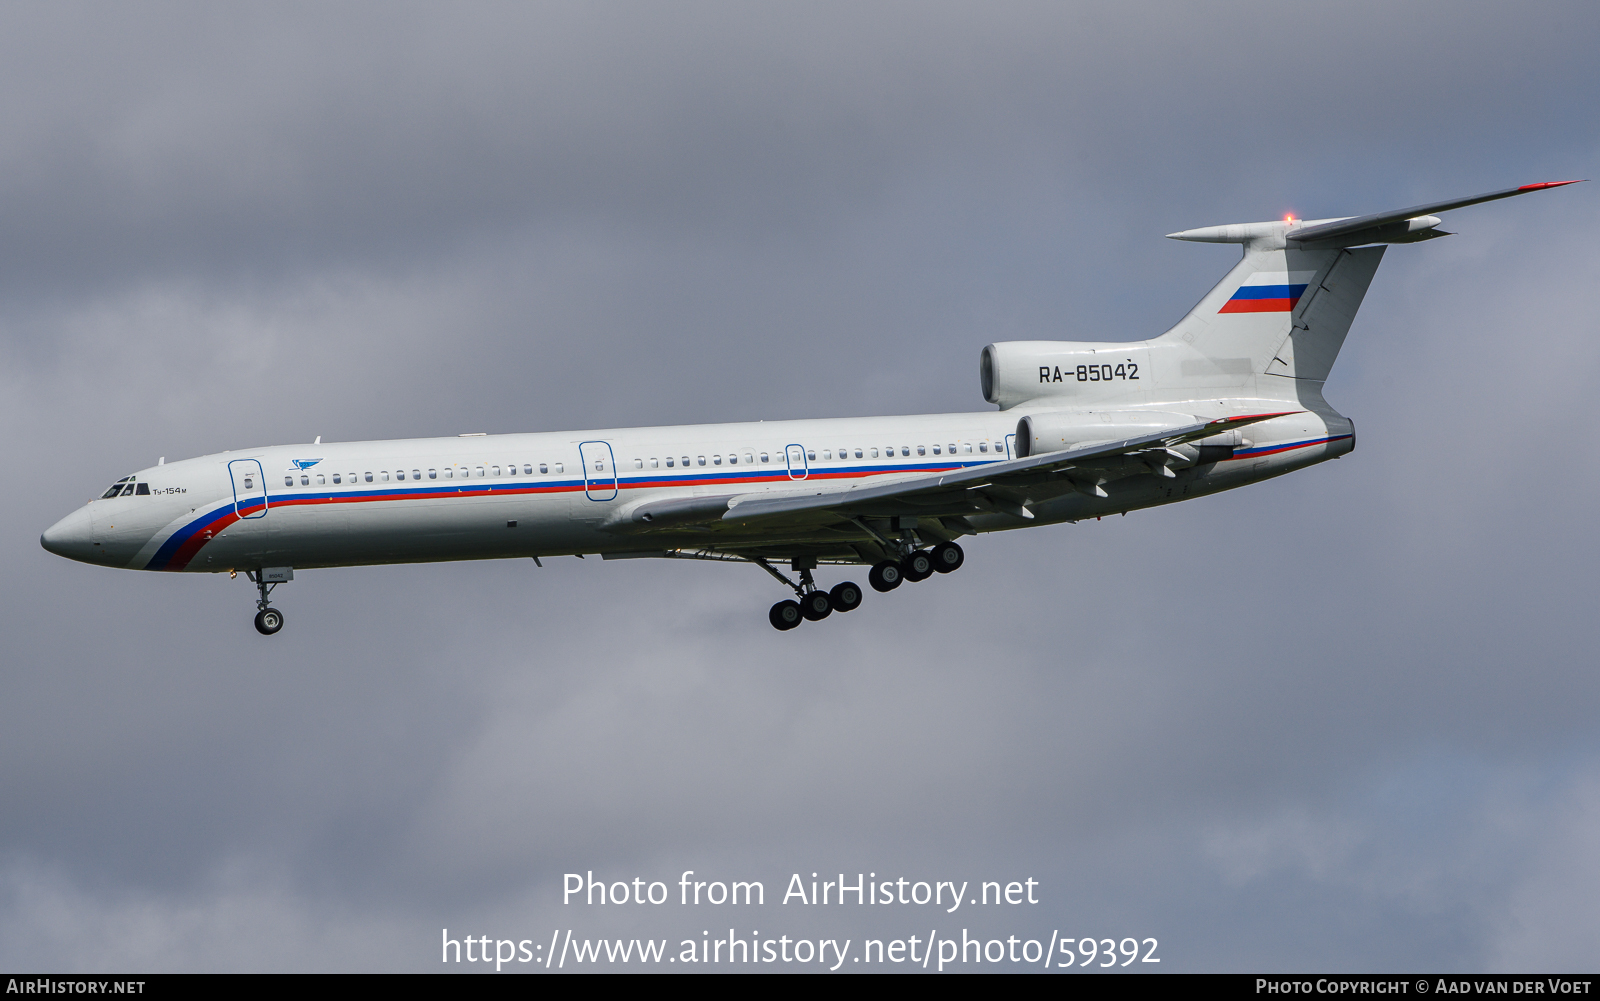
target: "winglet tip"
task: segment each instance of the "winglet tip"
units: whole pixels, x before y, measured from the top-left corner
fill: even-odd
[[[1584,183],[1589,179],[1578,179],[1555,182],[1544,182],[1524,185],[1516,189],[1520,192],[1539,190],[1558,187],[1576,183]]]

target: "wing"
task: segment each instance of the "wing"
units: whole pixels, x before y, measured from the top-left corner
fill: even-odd
[[[1106,497],[1102,484],[1134,467],[1134,471],[1171,476],[1171,463],[1191,464],[1193,457],[1176,450],[1183,445],[1291,412],[1230,417],[1162,429],[1132,438],[957,470],[875,480],[848,487],[813,488],[688,498],[646,499],[621,512],[607,528],[624,533],[683,530],[783,533],[787,528],[799,533],[831,526],[887,517],[955,518],[985,512],[1000,512],[1031,520],[1027,496],[1041,485],[1050,485],[1052,493],[1075,489],[1092,496]]]

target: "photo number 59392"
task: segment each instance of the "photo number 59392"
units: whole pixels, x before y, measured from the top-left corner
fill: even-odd
[[[1063,968],[1077,965],[1081,967],[1097,967],[1128,966],[1136,960],[1146,963],[1159,963],[1160,959],[1154,956],[1158,941],[1154,938],[1146,938],[1141,941],[1129,936],[1118,941],[1111,939],[1098,940],[1091,938],[1060,940],[1058,966]]]
[[[1081,364],[1075,367],[1068,366],[1064,369],[1060,367],[1039,366],[1039,383],[1059,383],[1068,381],[1087,382],[1101,382],[1139,380],[1138,364],[1129,359],[1121,363]]]

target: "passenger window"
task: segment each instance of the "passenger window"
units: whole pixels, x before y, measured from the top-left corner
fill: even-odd
[[[729,464],[733,465],[738,463],[738,456],[735,452],[728,455]]]
[[[293,487],[293,477],[285,475],[285,483],[286,487]]]
[[[150,493],[149,483],[141,482],[137,484],[136,495],[149,495]]]
[[[822,454],[824,460],[831,460],[832,456],[831,450],[825,449]]]
[[[753,464],[753,457],[751,453],[745,453],[744,460],[747,464]]]
[[[722,456],[719,454],[713,456],[713,465],[722,465]]]
[[[396,479],[402,481],[406,479],[406,475],[404,469],[400,470],[397,470],[395,474],[396,475]]]
[[[760,461],[763,463],[769,463],[769,453],[760,453]]]
[[[548,474],[548,466],[545,462],[538,465],[540,474]]]
[[[244,477],[243,485],[246,490],[253,489],[253,477],[248,475]],[[110,494],[106,495],[110,497]]]
[[[979,442],[978,447],[980,452],[987,452],[988,446],[986,442]]]
[[[706,456],[698,456],[698,465],[702,466],[706,465]]]
[[[635,469],[640,469],[644,468],[644,464],[643,459],[639,458],[634,459]]]
[[[481,466],[477,466],[475,470],[475,475],[481,478],[485,476],[485,467]]]
[[[492,474],[497,477],[501,475],[501,468],[497,465],[492,466]]]
[[[815,450],[808,450],[806,453],[807,460],[812,462],[816,461],[816,454]]]
[[[532,475],[533,470],[531,464],[523,464],[523,471],[524,475]]]
[[[650,468],[659,468],[659,461],[657,457],[651,457],[649,461]]]
[[[374,475],[370,470],[365,473],[365,481],[371,483],[374,479]]]
[[[932,448],[933,454],[937,455],[941,454],[941,447],[936,444]]]
[[[870,456],[873,458],[879,458],[879,450],[876,448],[870,448]]]
[[[334,484],[339,484],[342,482],[340,474],[333,474],[332,480]]]
[[[554,468],[555,472],[559,474],[564,472],[564,463],[558,462],[554,464]]]
[[[973,450],[972,443],[968,442],[964,444],[964,452],[968,454],[972,453]]]
[[[380,479],[385,482],[389,481],[390,477],[388,471],[380,471]]]
[[[909,446],[901,446],[901,452],[902,456],[910,456],[910,450]]]
[[[419,480],[422,478],[419,470],[414,469],[411,471],[413,480]]]
[[[925,446],[919,445],[917,448],[917,454],[920,456],[925,456],[926,454]]]
[[[437,470],[433,468],[428,469],[428,479],[437,479]]]
[[[326,485],[326,480],[324,474],[317,474],[317,481],[318,485]]]
[[[674,467],[675,462],[674,457],[668,456],[665,461],[668,468]]]

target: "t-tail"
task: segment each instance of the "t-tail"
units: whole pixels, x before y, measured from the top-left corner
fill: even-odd
[[[1004,410],[1026,404],[1035,407],[1151,406],[1180,400],[1227,397],[1285,401],[1321,411],[1321,390],[1389,244],[1421,242],[1447,235],[1436,213],[1572,183],[1567,181],[1526,185],[1471,197],[1356,217],[1313,220],[1291,219],[1209,227],[1168,234],[1174,240],[1242,245],[1243,258],[1180,322],[1156,339],[1131,342],[1003,342],[986,346],[980,362],[984,396]]]

